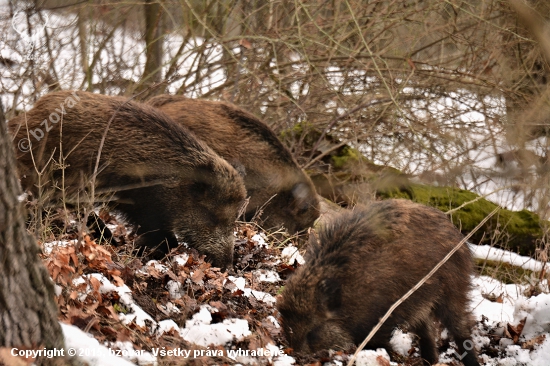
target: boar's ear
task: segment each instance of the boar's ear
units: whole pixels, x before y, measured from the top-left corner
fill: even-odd
[[[301,182],[296,184],[292,188],[291,192],[292,192],[293,203],[298,210],[302,211],[307,211],[311,205],[309,197],[311,196],[311,188],[305,183]]]
[[[318,290],[319,298],[322,303],[326,304],[329,311],[333,311],[338,309],[341,305],[342,299],[342,290],[340,281],[334,278],[329,278],[323,280],[319,282],[317,290]]]

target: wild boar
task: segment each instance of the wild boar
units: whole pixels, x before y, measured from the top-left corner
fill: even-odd
[[[421,280],[456,245],[464,238],[441,211],[405,200],[376,201],[365,207],[342,213],[319,230],[316,240],[311,240],[306,253],[306,264],[297,270],[288,280],[277,305],[287,339],[295,351],[310,352],[326,349],[338,349],[360,344],[391,306]],[[479,365],[470,338],[470,329],[473,323],[468,307],[473,264],[469,249],[465,245],[405,302],[397,307],[366,347],[373,348],[388,346],[394,328],[406,324],[417,335],[422,358],[432,365],[438,361],[432,318],[438,319],[446,327],[458,346],[460,355],[465,355],[462,361],[466,366]]]
[[[151,99],[147,103],[161,110],[178,123],[190,129],[203,141],[221,156],[243,172],[245,185],[250,199],[245,214],[246,219],[251,220],[259,210],[263,211],[261,218],[265,228],[270,228],[284,226],[291,234],[311,226],[319,215],[319,203],[314,186],[308,176],[302,171],[289,151],[266,124],[251,114],[229,103],[190,99],[183,96],[160,95]]]
[[[48,94],[41,98],[30,111],[11,120],[9,126],[15,136],[14,143],[19,147],[18,166],[23,187],[37,195],[39,184],[44,189],[49,187],[48,200],[58,202],[61,198],[73,203],[108,201],[109,205],[124,214],[130,222],[138,226],[138,246],[157,247],[162,254],[182,241],[206,254],[215,266],[226,267],[232,264],[234,241],[233,228],[240,208],[247,194],[242,178],[235,169],[183,126],[176,123],[157,109],[119,97],[113,97],[78,91],[74,92],[63,91]],[[39,177],[40,170],[46,172]],[[99,153],[99,163],[96,168]]]

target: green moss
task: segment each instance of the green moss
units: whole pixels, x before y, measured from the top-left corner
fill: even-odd
[[[383,199],[396,198],[407,199],[411,200],[416,201],[414,196],[415,192],[411,189],[409,184],[406,189],[396,189],[393,187],[382,189],[377,190],[376,195],[378,198]]]
[[[529,270],[524,269],[521,267],[515,266],[508,263],[481,259],[476,259],[475,262],[476,269],[479,274],[489,276],[498,280],[506,284],[513,284],[528,283],[531,277],[534,272]]]
[[[492,244],[518,252],[523,255],[529,255],[534,254],[537,240],[542,238],[543,234],[542,228],[549,223],[540,220],[539,216],[527,210],[516,212],[505,209],[502,209],[485,224],[479,231],[475,233],[470,240],[475,243],[484,244]],[[465,206],[450,214],[451,221],[465,234],[471,231],[492,211],[496,208],[495,204],[469,191],[448,187],[436,187],[417,184],[411,184],[410,188],[413,193],[413,200],[420,203],[438,208],[445,213],[468,202]],[[389,192],[385,198],[407,198],[398,193]]]
[[[297,123],[290,128],[284,130],[280,132],[279,136],[281,140],[286,140],[287,138],[291,138],[296,136],[300,136],[305,133],[309,134],[313,132],[317,139],[320,137],[320,132],[316,131],[314,127],[310,122],[305,121]]]
[[[346,145],[339,153],[340,154],[331,156],[331,160],[332,166],[336,169],[342,169],[350,164],[354,164],[360,161],[362,154],[358,150]]]
[[[129,309],[123,305],[118,303],[115,303],[113,306],[114,310],[118,313],[122,313],[125,314],[129,313]]]
[[[324,156],[321,161],[331,169],[314,169],[309,172],[319,194],[341,204],[351,205],[369,200],[373,191],[380,198],[404,198],[437,208],[445,212],[464,206],[450,214],[451,221],[465,234],[470,232],[491,212],[495,209],[496,205],[471,192],[451,187],[437,187],[411,183],[406,176],[396,169],[376,165],[363,156],[360,151],[348,145],[344,145]],[[479,244],[491,244],[518,252],[523,255],[531,255],[535,253],[537,242],[543,238],[543,228],[547,227],[548,222],[542,220],[535,214],[526,210],[516,212],[502,209],[481,228],[471,236],[470,241]],[[282,138],[302,138],[303,145],[311,149],[321,136],[321,132],[307,121],[295,125],[281,134]],[[325,148],[339,142],[328,134],[323,137]]]

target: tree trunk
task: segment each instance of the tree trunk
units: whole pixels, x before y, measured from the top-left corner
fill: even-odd
[[[63,335],[57,317],[57,308],[53,298],[54,288],[51,280],[39,257],[39,248],[33,238],[27,233],[24,217],[24,209],[18,197],[22,194],[19,182],[16,176],[16,166],[11,137],[8,135],[2,106],[0,101],[0,347],[10,348],[41,349],[63,348],[64,342]],[[38,360],[38,364],[53,364],[60,360]]]
[[[140,87],[140,91],[160,82],[162,75],[162,56],[163,50],[162,43],[161,20],[162,8],[159,0],[145,0],[144,8],[145,22],[146,63]],[[157,90],[152,90],[146,94],[150,96],[158,94]]]
[[[80,47],[80,52],[82,71],[88,84],[87,91],[93,91],[92,75],[92,71],[89,66],[88,53],[88,38],[87,33],[86,22],[88,11],[88,7],[83,7],[78,10],[77,16],[78,32]]]

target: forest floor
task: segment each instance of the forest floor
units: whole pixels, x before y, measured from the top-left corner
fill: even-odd
[[[326,351],[311,355],[294,354],[286,343],[275,304],[286,279],[304,261],[296,238],[277,234],[269,235],[250,224],[241,223],[237,228],[234,269],[228,273],[212,267],[194,249],[178,248],[161,260],[148,260],[132,255],[134,234],[114,216],[102,212],[101,217],[112,232],[119,246],[101,245],[86,235],[77,249],[78,227],[74,219],[53,242],[45,239],[43,259],[56,285],[56,299],[68,349],[72,348],[80,358],[90,365],[134,364],[145,365],[196,365],[211,364],[274,365],[345,365],[351,355],[340,351]],[[477,321],[472,338],[479,355],[480,363],[488,365],[547,365],[550,358],[550,298],[547,279],[535,283],[518,278],[518,283],[505,284],[490,276],[473,276],[472,307]],[[394,349],[363,350],[355,364],[376,366],[401,365],[413,366],[422,364],[414,336],[401,329],[396,329],[391,343]],[[471,245],[475,257],[522,267],[545,269],[542,263],[501,250]],[[439,339],[440,363],[446,365],[459,365],[460,355],[443,330]]]

